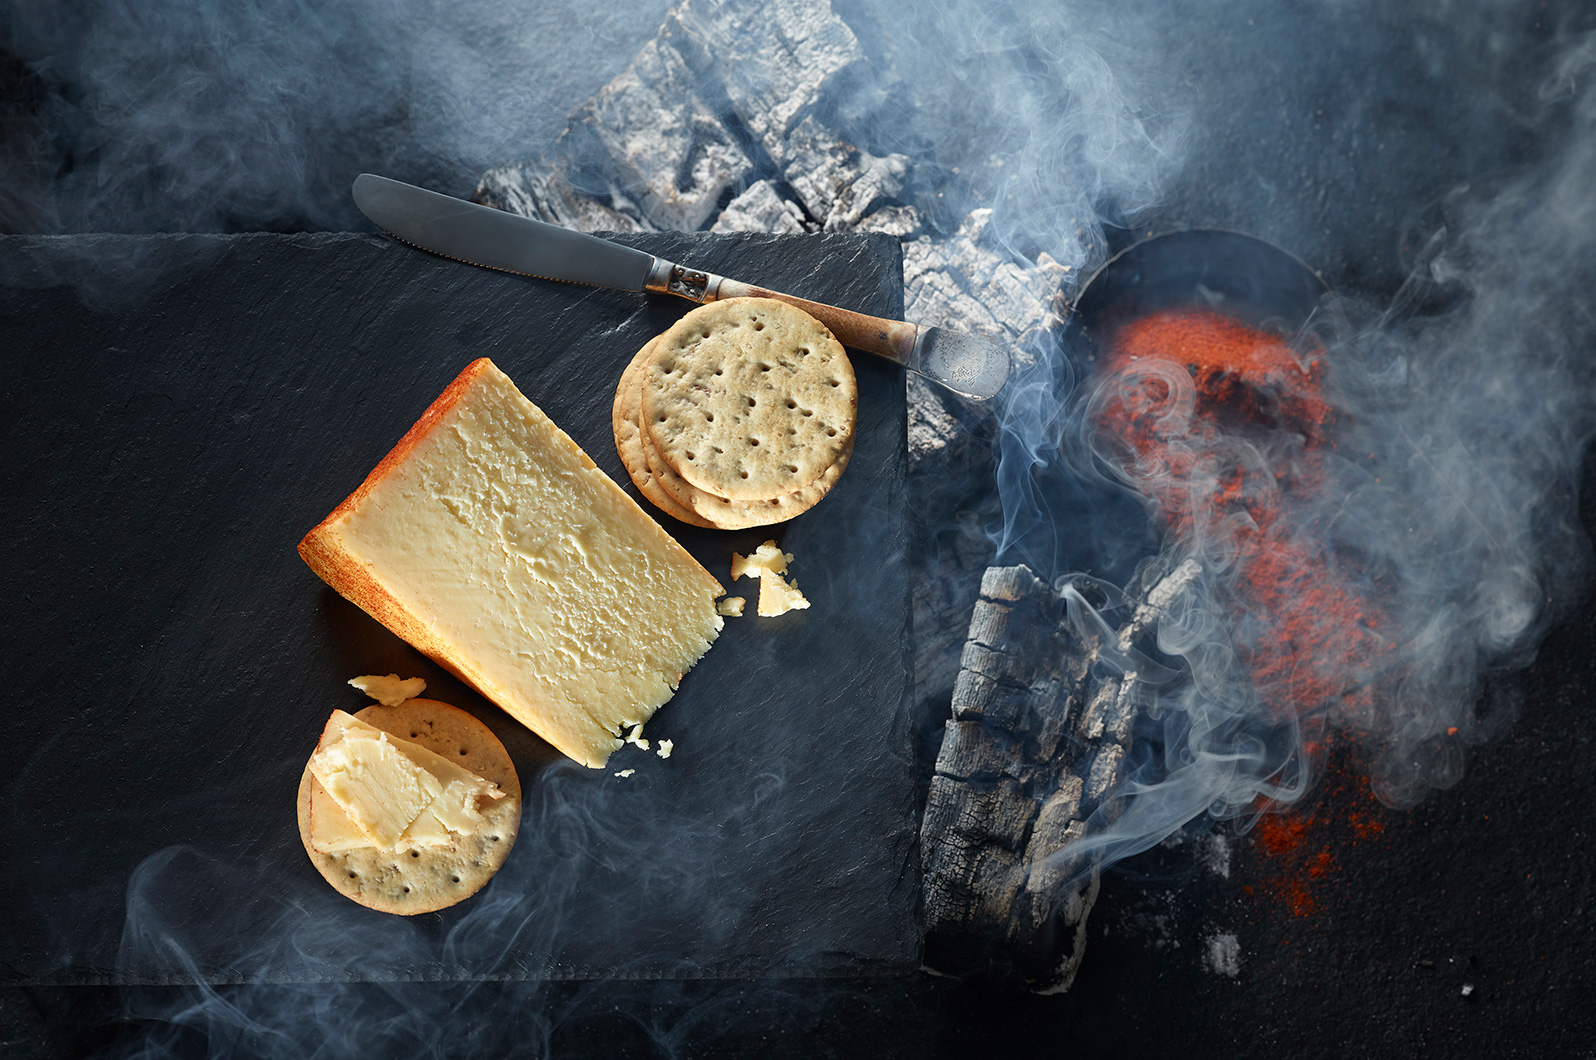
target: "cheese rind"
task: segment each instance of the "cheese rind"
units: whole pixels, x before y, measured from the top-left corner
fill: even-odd
[[[299,552],[324,580],[569,756],[593,768],[603,767],[625,726],[645,722],[666,700],[723,628],[713,603],[722,587],[485,358],[466,368],[357,491],[302,541]]]

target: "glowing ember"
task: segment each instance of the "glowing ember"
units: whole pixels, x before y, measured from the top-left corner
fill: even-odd
[[[1381,635],[1382,611],[1365,586],[1372,583],[1353,557],[1339,554],[1325,542],[1323,515],[1333,412],[1325,396],[1322,349],[1296,349],[1279,337],[1205,308],[1162,311],[1121,326],[1108,337],[1093,421],[1129,483],[1147,498],[1177,547],[1204,558],[1210,570],[1224,571],[1218,590],[1236,654],[1265,707],[1280,723],[1300,725],[1301,742],[1310,760],[1322,761],[1329,718],[1354,726],[1370,712],[1390,650]]]
[[[1333,756],[1327,782],[1311,806],[1288,815],[1265,814],[1257,820],[1254,832],[1254,848],[1269,861],[1257,874],[1258,886],[1292,917],[1311,917],[1322,909],[1326,895],[1334,895],[1341,869],[1334,850],[1380,840],[1385,828],[1385,810],[1374,800],[1366,779],[1354,776],[1345,767],[1345,755]],[[1249,896],[1257,892],[1250,884],[1242,889]]]

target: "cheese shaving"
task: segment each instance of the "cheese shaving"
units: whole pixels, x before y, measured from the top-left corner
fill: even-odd
[[[426,688],[426,682],[423,678],[400,679],[396,672],[385,676],[379,675],[360,676],[349,680],[350,684],[385,706],[397,706],[406,700],[419,697]]]

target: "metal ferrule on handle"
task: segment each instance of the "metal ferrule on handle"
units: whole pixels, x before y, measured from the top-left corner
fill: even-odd
[[[734,280],[654,257],[644,287],[650,292],[667,293],[702,304],[733,297],[766,297],[784,301],[806,311],[824,324],[842,344],[909,366],[916,364],[916,341],[922,329],[910,323],[873,317]]]
[[[645,282],[645,290],[657,293],[669,293],[701,304],[717,300],[720,296],[719,289],[725,278],[714,274],[691,269],[655,256]]]

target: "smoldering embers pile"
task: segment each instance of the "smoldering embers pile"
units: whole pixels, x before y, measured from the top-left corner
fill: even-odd
[[[1030,263],[1009,255],[990,233],[991,210],[983,207],[947,220],[941,185],[911,172],[911,160],[899,152],[878,156],[856,146],[840,129],[849,123],[836,115],[872,84],[867,55],[857,36],[824,0],[756,4],[731,0],[689,0],[670,11],[659,33],[623,72],[576,112],[559,140],[533,159],[486,172],[475,195],[479,202],[586,231],[696,230],[789,233],[842,230],[880,232],[903,240],[906,318],[1009,336],[1053,320],[1061,287],[1076,265],[1042,254]],[[947,444],[951,429],[937,395],[918,385],[911,394],[920,439],[913,455]]]

